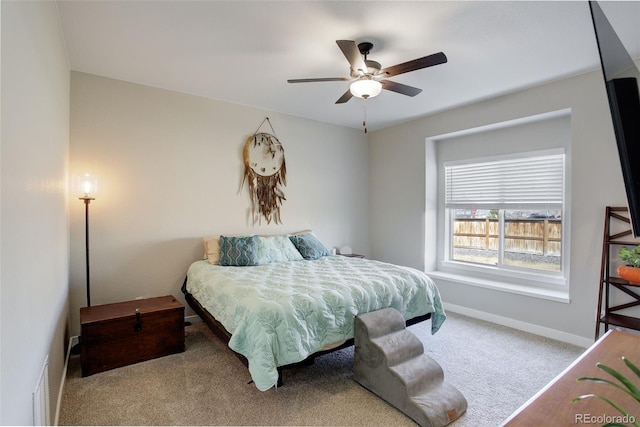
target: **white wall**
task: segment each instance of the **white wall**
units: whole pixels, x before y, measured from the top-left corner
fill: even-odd
[[[215,234],[248,233],[274,234],[311,228],[328,247],[349,245],[357,252],[369,254],[368,221],[368,149],[366,135],[360,131],[237,105],[76,72],[71,73],[71,133],[70,166],[72,173],[90,171],[99,177],[100,194],[90,205],[91,305],[169,294],[182,299],[180,289],[189,264],[202,256],[202,237]],[[248,220],[249,198],[246,188],[238,193],[243,172],[242,147],[267,115],[285,151],[287,174],[286,199],[281,210],[283,224],[254,226]],[[86,305],[84,247],[84,204],[71,197],[71,330],[79,334],[79,308]],[[272,132],[266,122],[260,131]]]
[[[522,323],[536,325],[580,337],[593,338],[599,281],[604,208],[608,205],[626,205],[625,195],[610,116],[601,71],[589,73],[471,105],[375,132],[370,134],[371,180],[371,249],[373,257],[422,269],[435,266],[435,239],[426,242],[428,256],[425,260],[425,217],[431,222],[435,214],[434,194],[424,195],[431,184],[427,185],[425,176],[435,177],[434,172],[425,170],[425,138],[568,108],[572,110],[571,127],[571,192],[570,291],[571,303],[567,304],[469,286],[444,280],[436,280],[446,303]],[[438,232],[429,228],[431,234]]]
[[[46,356],[49,360],[52,415],[56,408],[56,401],[63,373],[66,327],[68,319],[68,264],[69,258],[66,184],[69,134],[69,69],[55,4],[51,2],[24,2],[2,1],[1,6],[1,156],[0,275],[1,304],[0,363],[0,424],[5,425],[32,425],[32,396]]]

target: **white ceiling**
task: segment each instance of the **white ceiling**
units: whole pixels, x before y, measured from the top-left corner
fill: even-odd
[[[375,130],[447,109],[599,68],[599,58],[588,5],[585,1],[490,2],[486,1],[187,1],[58,1],[59,12],[72,70],[79,71],[356,128],[361,127],[365,104],[368,129]],[[336,44],[337,39],[373,42],[374,46],[369,57],[386,67],[441,51],[447,55],[448,63],[397,76],[390,80],[422,88],[423,92],[413,98],[387,91],[370,100],[352,99],[346,104],[336,105],[335,101],[348,89],[348,82],[334,82],[289,84],[287,78],[349,77],[349,65]],[[635,58],[640,57],[640,2],[607,3],[602,6],[623,40]]]

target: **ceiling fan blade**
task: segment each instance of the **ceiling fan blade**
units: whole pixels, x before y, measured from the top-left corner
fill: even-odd
[[[341,77],[338,77],[334,78],[319,78],[297,79],[290,79],[286,81],[289,83],[297,83],[318,82],[339,81],[349,81],[352,79]]]
[[[353,96],[350,90],[348,90],[334,103],[338,104],[345,103],[350,100]]]
[[[383,80],[379,82],[382,84],[383,89],[389,90],[395,92],[405,95],[413,97],[422,92],[422,89],[421,89],[403,84],[388,80]]]
[[[367,73],[367,67],[361,54],[355,42],[348,40],[337,40],[336,42],[351,66],[352,70],[356,71],[360,71],[364,74]]]
[[[390,77],[424,68],[441,64],[446,63],[447,59],[446,55],[442,52],[438,52],[438,53],[403,63],[382,69],[380,73],[385,75],[385,77]]]

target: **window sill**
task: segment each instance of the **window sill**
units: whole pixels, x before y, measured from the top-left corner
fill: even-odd
[[[440,271],[431,271],[426,274],[433,279],[441,279],[461,284],[484,288],[543,299],[564,303],[570,303],[570,299],[568,290],[561,290],[544,288],[510,283],[494,280],[479,278],[469,275],[457,274]]]

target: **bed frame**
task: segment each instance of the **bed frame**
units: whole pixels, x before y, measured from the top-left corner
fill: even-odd
[[[214,318],[212,314],[207,311],[186,289],[187,277],[185,277],[181,290],[185,296],[186,302],[207,325],[227,346],[232,334],[228,332],[221,323]],[[347,340],[339,346],[326,350],[319,351],[310,355],[303,361],[292,364],[277,367],[278,373],[278,379],[277,386],[283,386],[283,371],[288,368],[297,366],[313,364],[316,357],[327,354],[352,346],[355,340],[352,338]],[[405,321],[407,326],[416,324],[431,318],[430,312],[426,314]],[[248,368],[248,360],[241,354],[229,348],[240,360]]]

